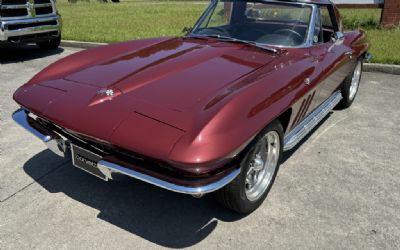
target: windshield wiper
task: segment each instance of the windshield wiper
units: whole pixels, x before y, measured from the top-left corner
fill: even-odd
[[[271,52],[275,53],[279,53],[279,51],[277,49],[269,47],[267,47],[263,44],[252,41],[243,40],[230,37],[226,36],[216,35],[188,35],[187,38],[207,39],[208,38],[215,38],[222,41],[232,42],[236,43],[240,43],[249,45]]]
[[[183,36],[183,38],[191,38],[195,39],[208,40],[208,37],[210,36],[200,35],[185,35],[187,36]]]

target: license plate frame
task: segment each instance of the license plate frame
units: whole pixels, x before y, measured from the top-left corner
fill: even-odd
[[[72,144],[71,143],[71,148],[72,162],[73,166],[78,168],[105,181],[108,179],[106,175],[102,172],[98,166],[98,162],[102,159],[102,157],[90,151],[76,145]]]

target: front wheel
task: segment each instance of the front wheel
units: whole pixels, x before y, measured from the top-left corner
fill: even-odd
[[[36,43],[39,48],[48,50],[52,50],[56,49],[60,46],[61,40],[61,36],[57,36],[59,37],[50,40],[38,42]]]
[[[264,201],[276,177],[279,167],[283,150],[283,130],[282,126],[278,121],[274,121],[269,125],[257,136],[244,157],[241,163],[241,172],[236,179],[226,186],[215,193],[217,200],[225,206],[239,213],[249,213],[257,209]]]
[[[351,106],[358,92],[359,86],[361,79],[363,66],[363,62],[362,60],[358,60],[356,64],[355,68],[352,73],[348,75],[344,81],[341,87],[341,91],[343,98],[339,104],[338,107],[343,109],[347,108]]]

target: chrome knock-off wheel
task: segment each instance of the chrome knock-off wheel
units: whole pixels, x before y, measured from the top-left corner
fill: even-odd
[[[344,109],[350,107],[355,99],[360,85],[362,75],[363,63],[362,59],[360,59],[356,62],[354,70],[346,77],[341,86],[341,91],[343,99],[339,102],[338,108]]]
[[[239,175],[230,183],[215,193],[215,196],[220,203],[233,210],[240,213],[250,213],[259,207],[266,198],[275,179],[278,171],[283,149],[283,138],[284,134],[282,125],[277,119],[268,125],[256,136],[254,140],[244,152],[240,163],[241,171]]]
[[[256,144],[254,153],[253,158],[250,162],[249,168],[246,174],[245,185],[245,193],[248,200],[253,201],[258,200],[264,193],[268,187],[276,170],[278,163],[280,151],[280,141],[278,133],[275,131],[270,131]]]

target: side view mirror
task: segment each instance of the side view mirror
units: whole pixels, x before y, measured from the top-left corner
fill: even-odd
[[[332,36],[332,40],[335,45],[339,45],[343,44],[343,43],[345,39],[345,37],[343,33],[341,32],[335,32]]]
[[[191,27],[184,27],[182,31],[182,33],[186,33],[185,34],[189,33],[194,29]]]

